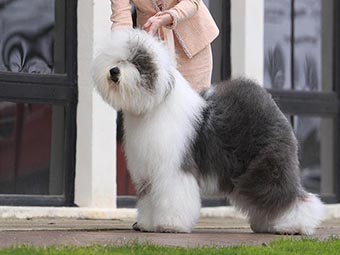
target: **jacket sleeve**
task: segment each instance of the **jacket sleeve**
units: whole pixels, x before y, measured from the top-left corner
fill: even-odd
[[[128,0],[111,0],[111,7],[112,13],[110,18],[112,23],[111,29],[129,27],[127,28],[132,28],[133,26],[131,14],[131,8],[130,1]]]
[[[167,10],[162,13],[167,13],[171,15],[173,20],[173,24],[167,28],[174,29],[175,29],[178,23],[179,23],[190,18],[196,14],[199,9],[201,4],[202,4],[202,0],[180,0],[178,4],[168,10]]]

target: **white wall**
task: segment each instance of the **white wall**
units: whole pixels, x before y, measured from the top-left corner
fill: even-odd
[[[91,63],[97,46],[103,40],[110,39],[110,1],[94,0],[89,1],[82,1],[78,5],[78,76],[79,98],[77,117],[77,142],[76,165],[75,196],[75,202],[78,206],[85,207],[116,207],[116,127],[115,125],[116,113],[112,108],[105,104],[93,88],[91,76]]]
[[[231,0],[231,53],[232,73],[232,77],[246,76],[247,77],[255,80],[262,84],[263,84],[263,71],[264,63],[263,59],[264,33],[264,0]]]

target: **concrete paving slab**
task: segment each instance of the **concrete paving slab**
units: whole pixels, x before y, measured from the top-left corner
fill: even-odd
[[[67,219],[59,218],[55,219],[51,218],[33,218],[31,219],[0,219],[0,232],[7,231],[37,231],[48,230],[52,231],[63,230],[67,231],[74,230],[76,231],[81,230],[102,230],[106,231],[111,230],[131,230],[131,226],[137,220],[134,218],[130,218],[110,220],[95,220],[73,219]],[[196,229],[213,229],[236,228],[249,228],[249,224],[245,220],[238,218],[201,218],[197,224]]]
[[[268,234],[256,234],[251,231],[247,222],[241,219],[227,218],[201,218],[193,233],[187,234],[178,234],[142,233],[131,230],[131,225],[135,219],[115,220],[88,220],[66,219],[34,219],[20,220],[14,219],[0,220],[0,248],[22,245],[26,245],[42,247],[51,246],[66,246],[70,245],[81,246],[86,246],[95,244],[104,245],[120,245],[132,242],[145,242],[169,246],[189,247],[212,246],[258,245],[267,243],[276,239],[287,238],[287,236],[274,235]],[[340,219],[326,221],[312,237],[322,240],[332,237],[340,237]],[[299,236],[293,236],[293,238],[302,238]]]

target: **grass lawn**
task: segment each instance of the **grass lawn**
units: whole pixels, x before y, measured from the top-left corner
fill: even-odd
[[[193,254],[204,255],[226,254],[235,255],[255,255],[260,254],[267,255],[289,255],[293,254],[304,255],[340,255],[340,239],[331,239],[324,242],[309,240],[284,240],[276,241],[265,246],[259,247],[249,247],[245,246],[229,248],[202,248],[194,249],[174,248],[162,247],[151,245],[145,245],[133,244],[122,247],[102,246],[93,246],[82,248],[71,247],[59,248],[33,248],[23,247],[0,250],[0,255],[64,255],[68,254],[77,255],[92,255],[96,254],[111,255],[139,254],[148,255],[168,255],[183,255],[181,254],[189,255]]]

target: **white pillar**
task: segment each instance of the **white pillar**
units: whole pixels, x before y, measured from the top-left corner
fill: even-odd
[[[77,142],[76,165],[75,196],[75,202],[78,206],[85,207],[97,207],[116,208],[116,127],[115,123],[116,117],[116,113],[112,108],[105,104],[93,88],[91,76],[91,63],[97,46],[100,41],[110,37],[110,1],[94,0],[88,1],[79,1],[78,8],[78,77],[79,99],[77,115]]]
[[[261,84],[263,84],[264,56],[264,0],[231,0],[231,53],[232,73],[232,77],[238,77],[243,76],[255,80]]]

